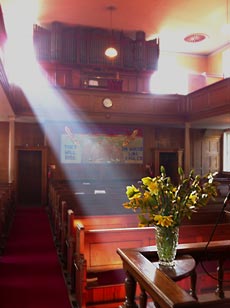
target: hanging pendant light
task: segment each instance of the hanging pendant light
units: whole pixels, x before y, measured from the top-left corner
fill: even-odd
[[[117,50],[113,47],[110,47],[106,49],[105,54],[107,57],[113,58],[117,56],[118,54]]]
[[[110,58],[115,58],[118,54],[118,52],[114,46],[113,48],[112,41],[111,44],[105,51],[105,55]],[[112,15],[113,11],[117,8],[114,6],[108,6],[107,9],[108,10],[110,11],[110,21],[111,35],[111,42],[112,40],[113,36],[112,19]]]

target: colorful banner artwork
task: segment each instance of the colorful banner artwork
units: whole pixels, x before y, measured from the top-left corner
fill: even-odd
[[[67,125],[65,128],[65,134],[61,134],[61,162],[70,164],[87,163],[126,163],[143,164],[143,135],[141,129],[129,129],[125,128],[113,129],[105,129],[95,132],[91,132],[89,131],[85,132],[73,133],[71,129]]]

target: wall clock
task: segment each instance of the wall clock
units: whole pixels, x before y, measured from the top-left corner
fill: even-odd
[[[107,108],[111,108],[113,104],[112,100],[109,98],[104,98],[102,104],[103,102],[103,106]]]

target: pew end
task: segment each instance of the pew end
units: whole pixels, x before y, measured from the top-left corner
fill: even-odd
[[[97,304],[105,307],[113,302],[122,301],[125,295],[124,282],[124,274],[122,271],[122,263],[116,252],[117,247],[136,247],[145,245],[154,242],[154,228],[123,228],[105,229],[85,230],[83,224],[79,222],[76,229],[76,240],[74,264],[75,264],[75,292],[77,301],[81,306],[82,308]]]

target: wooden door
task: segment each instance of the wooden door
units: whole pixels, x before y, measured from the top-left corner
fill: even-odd
[[[42,201],[42,151],[34,150],[19,150],[18,152],[17,163],[18,161],[17,168],[18,172],[17,173],[17,203],[25,205],[40,205]]]
[[[183,150],[163,149],[162,150],[158,149],[153,149],[153,155],[154,169],[155,175],[159,175],[160,173],[160,166],[164,166],[166,173],[166,175],[170,177],[173,183],[176,184],[178,183],[178,168],[179,166],[183,168]]]
[[[220,170],[220,142],[219,138],[218,138],[212,137],[214,138],[205,138],[202,142],[202,174],[204,175],[208,173],[209,172],[215,172]]]
[[[178,181],[178,157],[177,152],[163,152],[163,151],[159,153],[159,166],[164,166],[166,173],[166,175],[170,177],[172,181],[172,182],[176,184]]]

